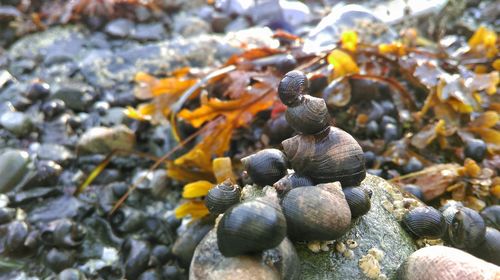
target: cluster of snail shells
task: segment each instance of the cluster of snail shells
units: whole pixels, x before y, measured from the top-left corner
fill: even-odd
[[[324,100],[307,95],[308,83],[305,75],[297,70],[286,74],[279,86],[279,95],[284,104],[288,106],[286,113],[286,119],[299,134],[282,142],[284,153],[277,149],[266,149],[242,159],[245,170],[254,183],[260,186],[273,186],[276,192],[255,199],[239,202],[240,198],[239,187],[228,182],[218,185],[210,191],[206,198],[207,207],[214,214],[223,214],[217,225],[217,242],[220,252],[227,257],[256,253],[275,247],[287,236],[294,241],[331,240],[339,238],[347,232],[351,224],[351,219],[369,212],[371,192],[358,186],[365,177],[364,159],[362,149],[352,136],[342,130],[330,126],[328,118],[329,114]],[[220,206],[216,204],[219,196],[223,198]],[[290,166],[295,172],[288,174]]]
[[[403,216],[402,223],[403,227],[415,238],[421,238],[434,239],[441,238],[445,241],[447,245],[469,252],[476,256],[493,263],[500,264],[500,233],[497,229],[487,226],[482,216],[473,209],[465,207],[459,202],[450,201],[438,211],[434,207],[424,206],[417,207],[411,210]]]

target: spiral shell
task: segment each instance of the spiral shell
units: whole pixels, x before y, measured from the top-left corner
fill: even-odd
[[[411,234],[416,237],[421,238],[438,238],[442,237],[445,231],[446,225],[443,215],[437,210],[431,207],[425,206],[420,206],[422,207],[417,207],[411,210],[403,216],[402,224],[405,229]]]
[[[292,128],[301,133],[306,134],[315,134],[321,132],[329,126],[329,113],[324,100],[320,98],[318,98],[308,95],[303,95],[299,102],[299,105],[292,107],[288,107],[285,114],[286,119]]]
[[[486,228],[485,222],[479,213],[472,209],[465,207],[458,207],[451,224],[448,228],[448,238],[450,242],[454,247],[463,249],[464,248],[474,248],[483,242],[485,234]]]
[[[40,237],[41,241],[48,245],[60,247],[76,247],[82,244],[83,241],[86,234],[86,229],[82,226],[76,223],[69,219],[61,219],[50,222],[41,232]]]
[[[219,214],[224,213],[227,209],[240,201],[241,190],[239,186],[231,183],[231,181],[226,181],[222,183],[217,185],[210,190],[205,198],[205,203],[210,213],[215,214]]]
[[[275,247],[285,238],[286,232],[286,223],[285,218],[277,202],[268,197],[262,197],[252,200],[243,202],[232,207],[226,211],[217,226],[217,242],[219,250],[224,256],[229,257],[250,253],[254,253]]]
[[[333,127],[328,127],[330,128],[319,135],[297,135],[282,142],[284,151],[296,173],[310,177],[314,183],[323,183],[339,181],[344,187],[353,186],[357,186],[366,176],[363,151],[354,138],[346,132],[340,129]]]
[[[303,72],[296,70],[287,73],[282,79],[279,84],[278,88],[278,92],[280,99],[285,105],[290,106],[295,106],[299,104],[301,96],[308,93],[309,89],[309,84],[308,80],[306,76]]]
[[[500,205],[493,205],[483,209],[480,213],[487,225],[492,227],[498,230],[500,230]]]
[[[302,240],[306,241],[319,240],[332,240],[338,238],[348,231],[351,221],[351,215],[349,207],[339,184],[337,182],[308,187],[301,187],[293,189],[286,194],[281,202],[284,214],[286,218],[288,231],[288,236],[293,240]]]
[[[368,191],[361,187],[349,187],[343,189],[344,194],[347,202],[351,211],[351,218],[356,218],[361,216],[365,214],[370,210],[371,204],[370,195]]]
[[[276,190],[278,194],[282,195],[294,188],[306,186],[310,186],[314,185],[314,184],[311,179],[305,176],[297,174],[298,173],[292,173],[285,176],[275,183],[274,182],[273,186]]]
[[[286,175],[288,164],[287,158],[280,150],[276,149],[265,149],[241,159],[245,169],[255,184],[260,185],[260,186],[271,185]]]

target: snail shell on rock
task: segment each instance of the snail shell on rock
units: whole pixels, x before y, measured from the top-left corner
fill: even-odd
[[[285,176],[275,183],[274,182],[273,186],[276,190],[278,194],[282,195],[294,188],[305,186],[310,186],[314,185],[314,184],[311,179],[305,176],[297,174],[298,173],[292,173]]]
[[[286,223],[284,215],[280,208],[276,197],[260,197],[236,205],[227,210],[222,217],[217,226],[217,242],[219,250],[224,256],[229,257],[250,253],[254,253],[275,247],[286,237]]]
[[[333,240],[345,234],[349,228],[351,221],[351,213],[343,192],[339,183],[337,182],[307,187],[301,187],[293,189],[286,194],[282,200],[281,204],[287,221],[288,235],[292,240],[302,240],[306,241],[319,240]]]
[[[405,229],[411,234],[416,237],[421,238],[438,238],[442,237],[445,231],[446,227],[446,223],[444,218],[442,214],[437,210],[432,207],[426,206],[420,206],[422,207],[417,207],[411,210],[403,216],[402,224]]]
[[[448,238],[450,242],[454,247],[459,248],[474,248],[483,242],[486,230],[486,226],[484,221],[480,214],[474,210],[466,207],[458,207],[451,224],[448,228]]]
[[[276,149],[265,149],[241,159],[245,169],[248,173],[254,183],[260,186],[271,185],[287,174],[288,161],[285,155],[280,150]]]
[[[343,130],[334,127],[330,127],[320,134],[314,135],[297,135],[282,142],[285,154],[289,159],[294,170],[299,174],[310,177],[315,184],[339,181],[345,187],[359,185],[366,175],[363,152],[360,146],[352,136]]]
[[[399,277],[396,279],[409,280],[445,280],[468,279],[497,279],[500,275],[500,267],[482,260],[458,249],[442,246],[430,246],[418,250],[410,255],[402,265],[399,270]]]
[[[223,213],[230,207],[240,201],[241,190],[239,186],[235,184],[232,184],[230,180],[229,180],[217,185],[210,190],[207,195],[205,199],[205,203],[209,211],[214,214],[219,214]]]
[[[343,189],[344,194],[351,211],[351,217],[356,218],[361,216],[365,214],[370,210],[371,206],[371,199],[370,201],[371,196],[369,191],[363,187],[349,187]]]
[[[500,266],[500,232],[494,228],[487,227],[484,239],[482,243],[476,247],[471,249],[470,252],[477,257]]]

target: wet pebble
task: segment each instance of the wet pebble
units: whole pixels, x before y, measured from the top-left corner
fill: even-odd
[[[52,99],[59,99],[63,101],[68,108],[79,111],[86,109],[93,99],[93,88],[89,85],[85,83],[73,81],[72,82],[58,83],[52,86]]]
[[[128,127],[121,125],[110,128],[104,127],[95,127],[90,129],[83,134],[79,140],[77,145],[80,152],[89,153],[101,153],[106,154],[116,149],[128,151],[133,149],[135,142],[135,135]]]
[[[131,32],[134,26],[133,22],[127,19],[116,19],[111,21],[105,26],[104,31],[109,35],[114,37],[123,38],[128,36]]]
[[[10,150],[3,152],[0,156],[0,169],[2,173],[2,176],[0,176],[0,193],[4,193],[9,191],[14,188],[16,184],[20,182],[28,170],[29,157],[27,152],[20,150]]]
[[[29,133],[33,129],[33,124],[30,117],[24,113],[20,112],[10,112],[10,111],[2,114],[0,118],[0,125],[9,131],[19,136],[23,136]]]
[[[154,23],[150,24],[137,24],[131,34],[131,38],[141,41],[157,41],[162,39],[166,37],[166,33],[165,28],[164,28],[162,23]]]

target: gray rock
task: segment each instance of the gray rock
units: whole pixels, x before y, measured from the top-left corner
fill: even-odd
[[[71,109],[81,111],[85,109],[89,105],[93,98],[92,93],[93,90],[92,87],[85,83],[73,81],[70,82],[58,83],[52,86],[53,93],[51,96],[52,99],[59,99],[63,100],[67,107]]]
[[[74,153],[65,147],[61,145],[53,143],[43,143],[38,147],[37,152],[38,157],[43,160],[50,160],[63,165],[74,159],[75,157]]]
[[[115,19],[107,24],[104,29],[107,34],[116,37],[123,38],[128,36],[131,32],[134,26],[133,22],[127,19]]]
[[[173,24],[174,24],[172,28],[174,33],[177,33],[184,37],[191,37],[197,35],[203,34],[210,33],[211,29],[210,25],[205,21],[197,17],[191,16],[186,15],[181,13],[174,17]]]
[[[27,152],[19,150],[9,150],[4,152],[0,156],[0,171],[2,175],[0,177],[0,193],[4,193],[9,191],[15,187],[17,183],[21,181],[28,170],[29,157]]]
[[[14,112],[8,111],[1,115],[0,120],[0,124],[6,129],[18,136],[22,136],[28,134],[31,130],[33,126],[30,117],[24,113],[20,112]]]
[[[161,23],[155,23],[151,24],[138,24],[132,32],[131,34],[131,38],[141,41],[157,41],[162,39],[166,37],[166,33],[165,29]]]
[[[100,120],[103,125],[108,126],[123,124],[126,119],[127,119],[124,113],[125,108],[119,107],[112,107],[106,111],[106,115],[102,116]]]
[[[109,153],[114,150],[117,149],[128,151],[133,149],[135,142],[135,135],[132,130],[123,125],[119,125],[111,128],[103,127],[95,127],[90,129],[83,134],[78,142],[77,147],[78,151],[84,153]]]
[[[83,202],[76,198],[70,195],[64,195],[57,198],[51,199],[46,199],[41,203],[32,211],[28,214],[28,219],[31,223],[46,222],[58,219],[65,218],[79,219],[83,217],[88,214],[92,207],[88,204]]]

